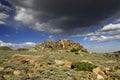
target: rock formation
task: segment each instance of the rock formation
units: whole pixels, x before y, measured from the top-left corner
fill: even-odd
[[[88,51],[79,43],[77,43],[71,40],[61,39],[63,40],[59,40],[55,42],[50,41],[46,41],[42,43],[36,45],[33,49],[34,50],[40,51],[45,50],[45,51],[48,50],[70,50],[74,48],[75,48],[82,51]]]

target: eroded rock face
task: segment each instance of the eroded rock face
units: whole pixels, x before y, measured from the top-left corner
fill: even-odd
[[[88,51],[79,43],[77,43],[71,40],[70,40],[62,39],[64,40],[59,40],[55,42],[50,41],[46,41],[37,45],[32,49],[40,51],[43,50],[72,50],[70,49],[75,48],[82,51]]]

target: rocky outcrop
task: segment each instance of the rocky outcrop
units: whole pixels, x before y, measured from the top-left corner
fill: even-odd
[[[39,51],[46,50],[44,51],[49,50],[72,50],[70,49],[75,48],[82,51],[88,51],[79,43],[77,43],[71,40],[61,39],[63,40],[59,40],[55,42],[50,41],[46,41],[42,43],[36,45],[33,49],[33,50],[37,50]]]

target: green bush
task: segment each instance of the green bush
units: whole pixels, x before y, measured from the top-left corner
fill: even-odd
[[[71,51],[72,52],[78,52],[80,50],[76,48],[72,48]]]
[[[118,69],[116,70],[120,69],[120,66],[115,66],[115,69]]]
[[[83,71],[91,71],[95,68],[98,67],[90,63],[82,62],[74,62],[71,66],[72,69],[75,68],[78,70]]]

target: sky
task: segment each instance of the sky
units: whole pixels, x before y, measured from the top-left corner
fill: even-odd
[[[120,50],[120,0],[0,0],[0,46],[7,46],[12,48],[13,49],[22,48],[22,47],[26,48],[30,48],[36,45],[37,44],[47,40],[50,40],[55,41],[61,39],[67,39],[72,40],[81,44],[90,51],[95,52],[102,53],[118,51]]]

